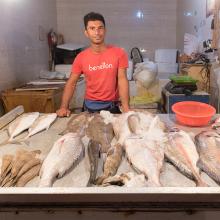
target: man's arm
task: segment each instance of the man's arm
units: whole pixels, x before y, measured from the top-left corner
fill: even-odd
[[[60,109],[57,110],[57,115],[61,117],[68,116],[70,115],[69,104],[75,90],[77,82],[80,76],[80,74],[77,74],[71,73],[70,77],[67,82],[65,86],[64,91],[62,96],[62,100],[61,104]]]
[[[127,79],[126,70],[125,68],[119,68],[118,71],[118,85],[120,100],[121,98],[122,108],[123,112],[128,112],[129,110],[129,84]]]

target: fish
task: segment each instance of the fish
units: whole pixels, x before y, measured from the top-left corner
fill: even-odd
[[[128,160],[137,172],[143,174],[147,179],[147,185],[155,187],[162,186],[160,179],[160,174],[162,170],[164,159],[164,150],[165,144],[167,140],[165,133],[162,128],[158,126],[158,122],[160,122],[159,116],[155,116],[148,126],[148,130],[143,132],[141,138],[133,136],[129,137],[125,140],[125,150]]]
[[[143,174],[147,179],[147,185],[153,187],[162,186],[159,177],[162,169],[164,158],[163,150],[160,149],[160,146],[155,143],[151,143],[151,144],[144,139],[130,139],[128,138],[125,142],[125,150],[128,160],[130,163],[138,173]]]
[[[199,159],[197,163],[197,166],[206,173],[215,181],[219,184],[220,184],[220,134],[213,130],[209,131],[203,131],[196,135],[195,138],[196,147],[199,154]]]
[[[25,113],[20,116],[14,120],[14,121],[10,123],[7,130],[9,138],[5,141],[1,143],[0,142],[0,146],[7,145],[5,144],[12,143],[16,143],[20,144],[20,142],[19,140],[15,140],[15,137],[24,131],[30,128],[34,122],[39,116],[39,112],[34,112],[30,113]]]
[[[8,174],[10,170],[12,167],[13,159],[13,155],[4,155],[2,158],[1,172],[0,179],[0,185],[2,182]]]
[[[107,152],[111,147],[111,142],[114,136],[114,134],[113,127],[111,123],[108,123],[106,124],[100,114],[94,114],[92,119],[89,121],[88,126],[86,129],[86,135],[91,139],[95,141],[100,144],[100,149],[101,153],[107,153]]]
[[[90,140],[88,146],[88,153],[90,164],[90,176],[87,186],[90,186],[95,183],[96,176],[98,167],[98,163],[100,151],[100,147],[99,143],[98,143],[95,141],[94,140]]]
[[[115,175],[117,171],[119,166],[121,163],[123,152],[123,147],[119,144],[117,143],[110,148],[107,153],[107,157],[105,162],[104,165],[103,174],[97,178],[95,182],[97,186],[98,185],[101,185],[104,180],[105,179],[110,176],[114,176]]]
[[[40,172],[40,178],[39,187],[48,187],[52,186],[53,182],[56,177],[61,178],[74,164],[80,157],[84,150],[84,146],[81,140],[81,139],[77,133],[67,133],[56,141],[53,146],[46,158],[44,159]]]
[[[77,114],[71,117],[72,118],[68,121],[66,129],[60,134],[62,135],[66,134],[70,132],[74,133],[78,133],[78,135],[82,137],[85,136],[85,130],[88,125],[90,116],[91,115],[87,112],[82,112],[84,113]]]
[[[10,136],[9,141],[11,141],[18,135],[22,132],[28,129],[32,126],[35,121],[39,116],[40,115],[39,112],[34,112],[30,113],[25,113],[10,124],[8,128],[9,136]]]
[[[130,172],[126,173],[123,173],[119,175],[112,176],[107,178],[103,181],[102,186],[116,185],[120,186],[131,187],[136,187],[134,188],[141,187],[145,187],[147,186],[147,182],[145,176],[142,174],[136,175],[138,174],[134,174],[134,172]]]
[[[26,139],[32,136],[41,131],[46,130],[44,129],[48,130],[51,124],[56,120],[57,116],[57,114],[55,113],[51,113],[49,114],[44,114],[42,115],[38,118],[37,119],[28,130],[28,134],[25,139]]]
[[[189,178],[195,181],[197,186],[207,186],[207,185],[202,179],[200,175],[200,171],[196,164],[198,164],[197,163],[199,159],[199,155],[196,149],[196,147],[194,143],[189,134],[182,130],[180,130],[176,128],[176,129],[172,131],[172,129],[168,134],[168,141],[166,145],[165,146],[165,155],[168,161],[169,161],[175,166],[179,169],[179,171]]]

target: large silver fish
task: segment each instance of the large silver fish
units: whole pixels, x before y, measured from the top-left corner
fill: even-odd
[[[220,184],[220,136],[217,132],[213,131],[204,131],[195,136],[195,139],[197,150],[199,154],[199,159],[197,163],[197,166],[206,173],[219,184]]]
[[[90,176],[87,186],[92,186],[90,185],[95,184],[95,181],[98,168],[98,164],[100,149],[100,145],[96,141],[90,140],[90,141],[88,145],[88,153],[90,164]]]
[[[149,142],[147,144],[146,140],[142,139],[127,139],[125,142],[125,149],[127,157],[129,161],[138,173],[142,173],[143,174],[147,177],[148,181],[147,182],[148,186],[161,186],[160,180],[159,176],[163,165],[163,161],[164,157],[163,152],[159,151],[160,147],[159,145],[155,145],[155,147],[150,147],[148,146]]]
[[[56,177],[61,178],[73,165],[78,159],[83,151],[84,147],[82,142],[81,139],[77,133],[67,133],[67,134],[58,139],[54,144],[51,150],[46,158],[43,163],[40,172],[40,181],[39,186],[42,187],[47,187],[52,186],[53,181]]]
[[[199,156],[194,143],[189,134],[185,132],[182,130],[175,129],[175,130],[169,132],[168,135],[168,139],[169,141],[165,148],[165,154],[166,158],[178,168],[183,174],[192,179],[196,181],[196,185],[199,186],[207,186],[207,184],[202,180],[200,175],[200,171],[196,164],[199,159]]]
[[[103,152],[105,153],[109,150],[111,146],[111,142],[114,136],[114,134],[113,127],[111,123],[105,123],[103,118],[98,114],[94,114],[93,118],[89,121],[88,126],[86,129],[86,135],[91,139],[95,141],[100,144],[102,154]]]

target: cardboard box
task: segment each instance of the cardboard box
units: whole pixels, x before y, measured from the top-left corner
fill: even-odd
[[[3,105],[6,113],[7,112],[8,112],[14,108],[19,105],[23,105],[24,107],[24,111],[27,112],[34,112],[36,111],[42,113],[51,113],[56,111],[60,106],[63,89],[63,86],[62,88],[56,89],[52,89],[36,91],[35,90],[29,91],[17,91],[14,89],[5,90],[2,94]]]
[[[207,66],[203,64],[186,64],[184,63],[180,65],[180,72],[181,74],[190,76],[194,79],[198,80],[197,85],[198,90],[201,91],[205,91],[209,93],[210,91],[210,65]]]

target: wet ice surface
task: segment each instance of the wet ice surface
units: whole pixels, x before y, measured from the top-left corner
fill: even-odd
[[[15,144],[8,144],[4,146],[0,147],[0,157],[6,154],[15,154],[16,150],[22,148],[28,150],[35,150],[40,149],[42,158],[46,157],[53,145],[55,141],[61,137],[59,134],[65,129],[67,123],[70,118],[58,118],[52,126],[46,131],[37,134],[28,139],[27,143],[21,143],[21,145]],[[83,140],[85,147],[84,155],[78,161],[62,178],[54,180],[53,187],[86,187],[89,179],[90,173],[90,167],[88,155],[87,151],[87,147],[89,140],[86,136]],[[174,166],[167,162],[165,162],[160,176],[160,179],[163,186],[172,187],[195,187],[195,182],[186,177],[177,170]],[[161,119],[167,122],[168,126],[176,126],[193,133],[197,133],[202,130],[208,128],[187,128],[180,125],[175,125],[175,118],[171,117],[167,117],[167,115],[160,115]],[[125,155],[124,155],[121,163],[117,173],[118,174],[129,172],[136,172],[133,168],[129,163]],[[208,175],[203,172],[201,174],[203,180],[210,186],[218,186]],[[97,176],[102,175],[103,161],[106,155],[103,153],[99,159],[99,164]],[[39,177],[36,177],[28,183],[25,187],[37,187],[39,182]],[[7,133],[4,131],[0,131],[0,138],[1,142],[7,139]],[[24,132],[15,138],[18,139],[25,137],[28,132]]]

